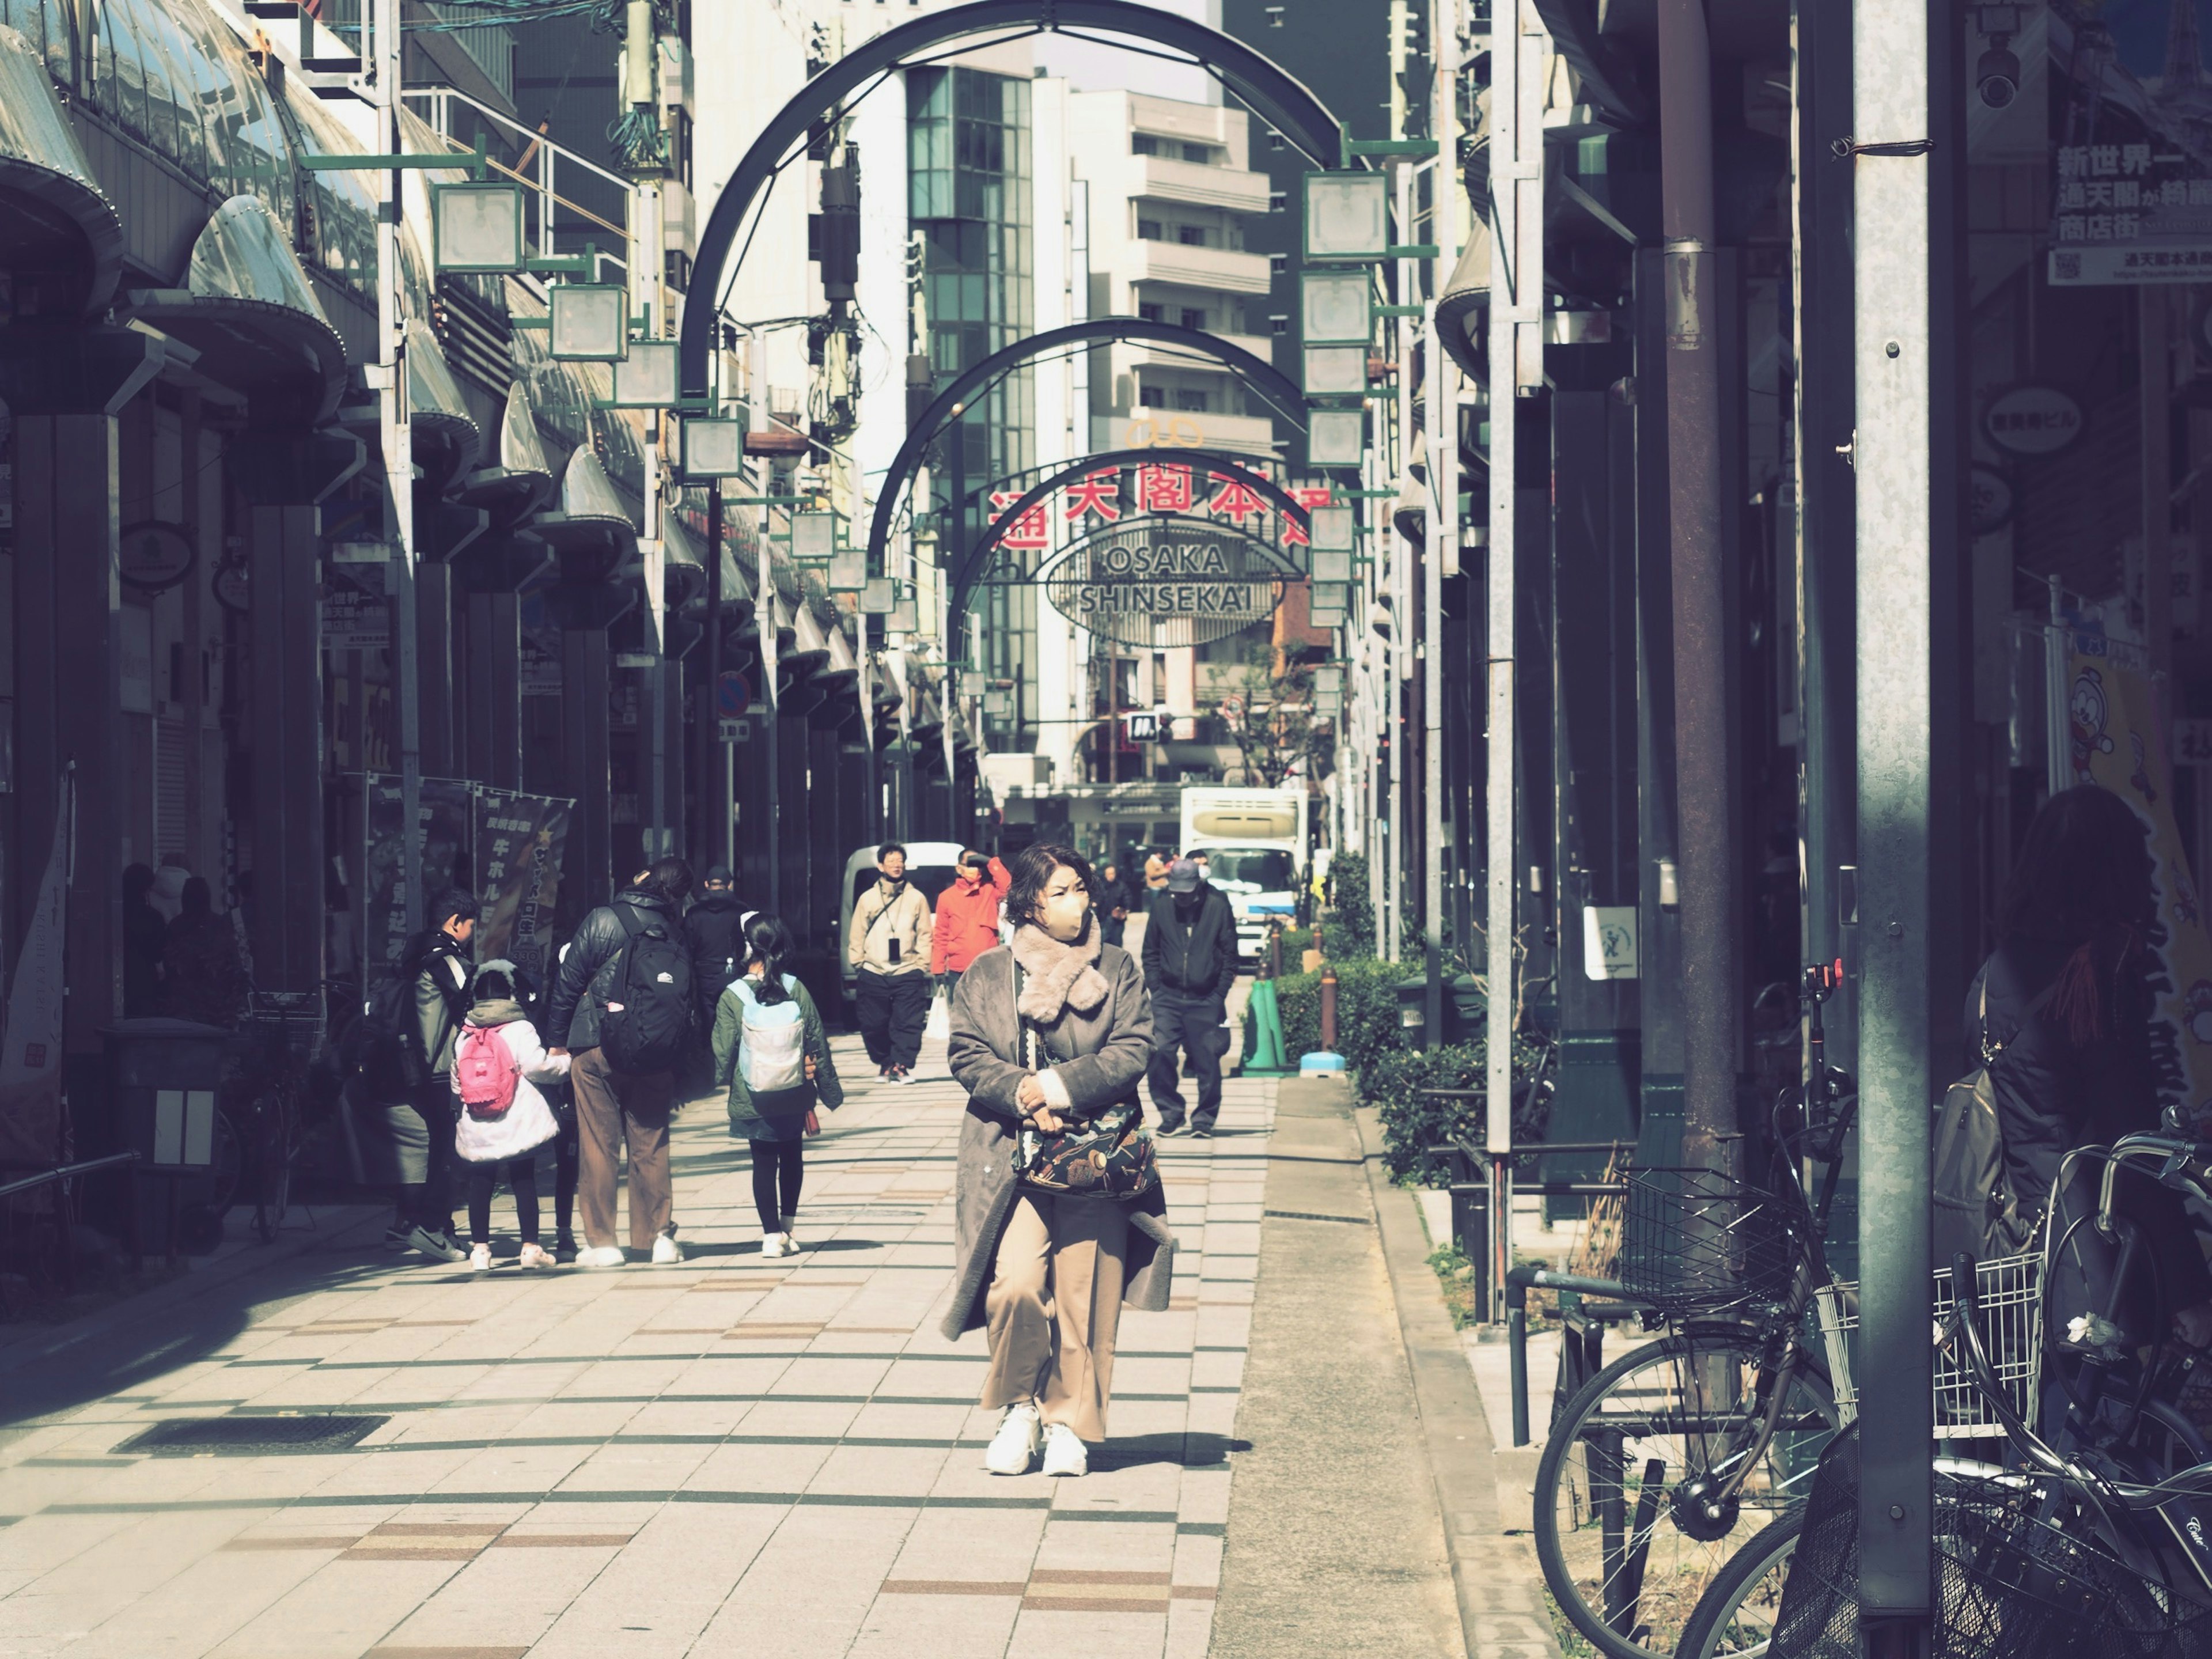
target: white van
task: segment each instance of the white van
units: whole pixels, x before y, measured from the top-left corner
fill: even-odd
[[[848,946],[852,915],[857,899],[878,880],[878,842],[858,849],[848,859],[842,896],[836,948],[843,990],[848,1002],[856,996],[856,970],[849,962]],[[933,914],[937,898],[954,880],[963,847],[959,843],[907,842],[907,879],[925,896]]]

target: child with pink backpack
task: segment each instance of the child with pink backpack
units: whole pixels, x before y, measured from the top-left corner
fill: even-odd
[[[558,1133],[556,1117],[536,1084],[557,1080],[568,1072],[568,1056],[549,1054],[515,994],[514,965],[501,959],[479,967],[471,985],[472,1001],[461,1030],[451,1075],[457,1102],[456,1152],[467,1166],[471,1271],[490,1269],[489,1203],[503,1172],[513,1189],[522,1243],[519,1266],[526,1270],[550,1267],[555,1258],[539,1244],[536,1174],[537,1152]]]

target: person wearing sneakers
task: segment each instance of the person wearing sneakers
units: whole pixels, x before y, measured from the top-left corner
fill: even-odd
[[[878,1066],[879,1077],[896,1082],[909,1082],[927,1025],[932,987],[930,974],[933,924],[930,902],[906,876],[906,848],[890,842],[878,849],[878,880],[854,904],[848,944],[848,961],[855,969],[858,1021],[869,1060]]]
[[[1066,1124],[1134,1108],[1151,1051],[1152,1012],[1133,958],[1103,939],[1090,867],[1073,849],[1045,844],[1024,848],[1013,860],[1007,914],[1017,927],[1011,945],[980,955],[963,976],[951,1008],[950,1069],[969,1097],[960,1133],[955,1189],[956,1290],[943,1328],[949,1340],[980,1326],[987,1329],[990,1358],[980,1403],[1003,1414],[984,1462],[991,1473],[1017,1476],[1030,1470],[1042,1443],[1044,1473],[1064,1477],[1087,1472],[1087,1443],[1105,1439],[1115,1333],[1122,1305],[1155,1312],[1167,1308],[1175,1250],[1158,1182],[1131,1199],[1046,1189],[1024,1183],[1025,1138],[1056,1136]]]
[[[456,1152],[466,1168],[471,1270],[489,1272],[491,1263],[489,1216],[491,1197],[503,1172],[514,1192],[521,1244],[519,1266],[526,1270],[550,1267],[555,1259],[539,1243],[536,1169],[538,1151],[559,1133],[556,1116],[538,1085],[567,1076],[567,1057],[549,1054],[516,994],[516,969],[502,958],[478,967],[471,984],[471,1003],[461,1024],[451,1074],[457,1119]]]
[[[802,1183],[805,1139],[820,1131],[815,1108],[837,1109],[843,1098],[823,1022],[806,987],[784,968],[797,947],[790,929],[779,917],[756,914],[746,924],[744,972],[724,991],[718,1005],[712,1040],[716,1087],[726,1089],[731,1135],[748,1140],[751,1154],[753,1193],[763,1231],[762,1256],[773,1259],[799,1252],[793,1225]]]
[[[1166,902],[1155,904],[1143,945],[1144,977],[1152,999],[1154,1023],[1150,1086],[1162,1136],[1181,1133],[1186,1121],[1177,1074],[1178,1051],[1186,1055],[1197,1099],[1188,1121],[1189,1133],[1200,1139],[1212,1136],[1223,1100],[1222,1026],[1226,1018],[1226,1000],[1237,977],[1237,953],[1235,917],[1226,895],[1206,881],[1199,862],[1180,858],[1169,868]]]

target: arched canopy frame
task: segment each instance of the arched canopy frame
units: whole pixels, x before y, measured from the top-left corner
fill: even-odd
[[[962,562],[951,597],[951,612],[955,620],[966,615],[981,576],[1001,541],[1026,513],[1067,483],[1099,472],[1152,465],[1182,465],[1214,478],[1243,483],[1267,501],[1285,521],[1306,536],[1310,531],[1309,510],[1279,484],[1232,455],[1200,449],[1167,449],[1144,447],[1101,452],[1070,464],[1042,479],[987,526]],[[1294,580],[1285,572],[1283,580]]]
[[[1306,408],[1301,389],[1268,361],[1204,331],[1123,317],[1106,317],[1052,329],[1013,343],[964,371],[941,392],[909,429],[878,488],[867,546],[868,570],[881,571],[900,501],[929,447],[948,422],[963,414],[978,395],[1014,368],[1069,344],[1139,341],[1176,346],[1215,361],[1253,385],[1278,411],[1303,423]],[[956,502],[956,519],[965,504]]]
[[[936,46],[981,35],[1015,37],[1036,33],[1097,31],[1115,45],[1139,40],[1180,52],[1206,70],[1319,167],[1344,166],[1343,126],[1308,88],[1261,53],[1217,29],[1133,0],[973,0],[888,30],[823,70],[788,100],[756,138],[719,194],[700,235],[692,290],[711,302],[686,307],[679,343],[679,404],[691,410],[708,405],[714,343],[726,283],[733,274],[738,240],[756,204],[817,122],[836,114],[854,94]]]

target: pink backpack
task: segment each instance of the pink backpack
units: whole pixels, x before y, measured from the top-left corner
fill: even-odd
[[[455,1058],[454,1074],[460,1099],[471,1118],[481,1120],[501,1117],[512,1108],[520,1069],[498,1027],[465,1024]]]

